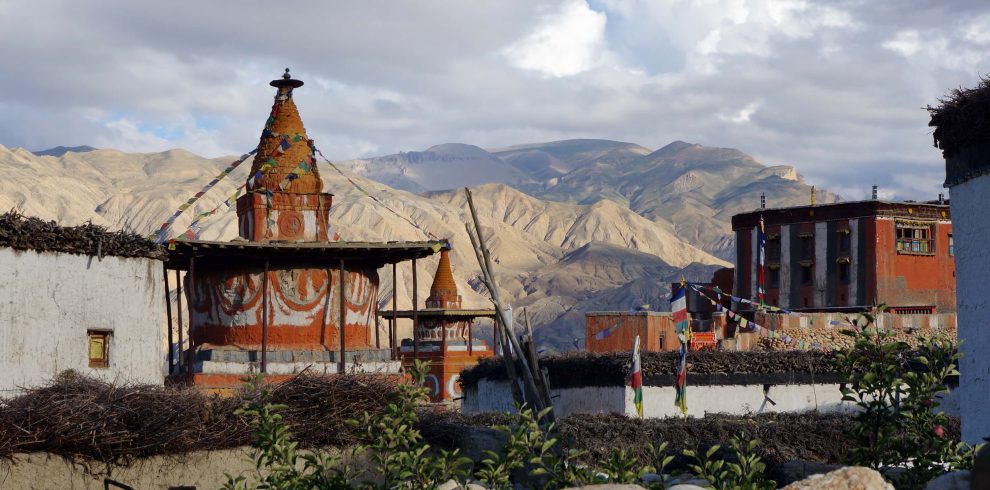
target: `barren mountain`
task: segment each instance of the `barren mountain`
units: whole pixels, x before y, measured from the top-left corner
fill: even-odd
[[[729,264],[677,238],[669,221],[648,219],[608,199],[587,205],[544,201],[502,184],[486,184],[473,189],[484,233],[496,261],[495,272],[504,296],[516,306],[529,306],[536,328],[558,321],[563,314],[575,315],[577,305],[601,293],[615,290],[646,274],[676,274],[682,268],[703,269],[700,279],[710,276],[712,270]],[[224,168],[233,158],[206,159],[182,150],[145,154],[130,154],[112,150],[95,150],[79,153],[67,152],[60,156],[38,156],[21,149],[8,150],[0,145],[0,167],[7,177],[0,185],[0,206],[69,225],[90,221],[114,228],[127,228],[147,235],[181,204]],[[453,269],[466,306],[488,306],[485,297],[475,291],[477,268],[463,225],[469,218],[463,191],[435,192],[420,196],[353,175],[351,179],[385,205],[373,201],[329,165],[320,164],[326,191],[336,194],[330,218],[343,240],[423,240],[428,234],[453,240]],[[196,214],[214,208],[242,184],[247,174],[247,163],[211,191],[176,222],[174,233],[183,232]],[[217,213],[204,222],[201,239],[229,240],[236,235],[235,211],[221,205]],[[409,308],[411,293],[410,264],[399,266],[399,308]],[[436,259],[419,261],[419,297],[425,299],[436,264]],[[612,295],[608,307],[626,310],[644,302],[640,297]],[[383,290],[390,288],[390,274],[383,274]]]
[[[810,201],[811,189],[791,166],[766,166],[738,150],[708,147],[677,141],[655,151],[630,143],[596,139],[578,139],[514,146],[486,151],[474,146],[453,144],[439,145],[422,152],[413,152],[342,163],[359,175],[413,192],[436,191],[489,182],[506,183],[540,199],[577,204],[593,204],[601,201],[628,208],[694,246],[726,260],[733,260],[734,248],[730,222],[732,215],[757,209],[761,193],[766,193],[768,207],[776,207],[805,204]],[[818,203],[834,202],[838,196],[820,189],[816,196]]]

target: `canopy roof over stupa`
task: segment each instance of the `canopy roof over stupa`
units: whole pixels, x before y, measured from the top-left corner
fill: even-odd
[[[292,79],[287,67],[283,77],[269,83],[277,89],[271,112],[264,126],[248,180],[248,190],[264,190],[300,194],[314,194],[322,192],[323,184],[316,164],[315,147],[308,137],[297,108],[292,97],[294,89],[303,85],[303,81]]]

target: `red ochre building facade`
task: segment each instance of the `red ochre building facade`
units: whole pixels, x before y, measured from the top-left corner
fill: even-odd
[[[949,203],[891,202],[872,200],[811,206],[760,210],[733,216],[732,224],[736,237],[737,255],[733,291],[737,296],[756,298],[758,262],[757,228],[761,215],[765,223],[765,302],[770,305],[799,310],[857,307],[885,304],[895,313],[914,313],[923,314],[955,312],[955,266]]]

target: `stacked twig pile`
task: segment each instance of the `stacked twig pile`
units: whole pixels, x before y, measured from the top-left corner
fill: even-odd
[[[697,351],[688,353],[688,372],[696,374],[760,374],[798,372],[833,373],[839,372],[832,354],[819,351],[746,352],[726,351]],[[540,364],[549,370],[550,385],[555,389],[578,386],[611,386],[624,384],[630,368],[631,357],[629,353],[599,353],[577,352],[557,354],[541,357]],[[644,377],[673,374],[676,368],[677,352],[641,352],[641,364]],[[484,359],[476,366],[461,373],[461,382],[464,387],[476,386],[480,379],[507,380],[504,368],[500,363],[490,359]]]
[[[175,454],[198,450],[220,449],[248,445],[255,441],[253,430],[247,418],[235,414],[236,410],[260,394],[246,389],[229,398],[206,395],[194,389],[141,385],[120,386],[68,373],[57,378],[48,386],[33,390],[0,404],[0,457],[25,452],[46,452],[70,456],[82,456],[101,461],[119,461],[158,454]],[[375,413],[386,404],[397,383],[397,378],[382,376],[340,376],[326,377],[302,375],[272,387],[269,402],[288,405],[282,413],[294,437],[304,447],[349,445],[355,441],[353,429],[345,424],[346,419],[356,418],[365,411]]]
[[[112,232],[100,226],[89,223],[71,227],[63,227],[52,221],[46,221],[33,217],[24,217],[14,210],[0,215],[0,246],[21,250],[32,250],[40,252],[60,252],[101,257],[105,256],[161,258],[163,254],[161,247],[149,240],[136,234],[123,231]]]
[[[942,149],[944,157],[949,158],[959,149],[972,144],[990,142],[990,77],[983,77],[975,88],[959,88],[951,90],[945,97],[939,99],[937,107],[927,106],[931,118],[929,126],[935,127],[933,135],[935,146]]]

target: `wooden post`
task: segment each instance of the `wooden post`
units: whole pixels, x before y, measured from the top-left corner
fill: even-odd
[[[397,306],[397,267],[396,263],[392,263],[392,282],[393,286],[392,297],[392,316],[389,321],[390,323],[390,346],[392,350],[392,359],[395,360],[399,358],[399,355],[396,336],[396,330],[397,320],[396,316]]]
[[[380,322],[378,301],[377,294],[374,305],[375,339],[375,343],[376,349],[380,349]]]
[[[269,261],[265,260],[262,282],[262,306],[263,310],[262,327],[261,352],[261,373],[267,373],[267,350],[269,306],[268,294],[269,270]]]
[[[412,280],[413,284],[412,299],[413,331],[413,357],[418,358],[418,301],[417,288],[418,290],[416,261],[415,257],[412,261]]]
[[[340,285],[339,298],[340,313],[339,324],[339,349],[340,357],[338,370],[339,374],[344,374],[346,369],[345,358],[346,347],[345,344],[346,308],[346,279],[345,264],[343,258],[340,258],[340,264],[339,281]]]
[[[168,363],[168,375],[173,374],[174,364],[174,350],[173,352],[174,339],[171,302],[170,295],[170,289],[167,264],[163,261],[163,272],[165,292],[165,296],[167,319]]]
[[[473,355],[473,336],[472,331],[473,323],[473,319],[468,321],[468,345],[467,347],[469,356]]]
[[[190,257],[190,262],[188,274],[188,286],[187,291],[190,297],[187,307],[189,318],[187,335],[189,343],[189,347],[186,352],[186,371],[192,373],[194,366],[193,362],[194,358],[192,333],[193,325],[193,310],[194,298],[196,294],[195,283],[195,256],[196,248],[192,246],[192,253]]]
[[[538,367],[538,354],[533,333],[528,316],[528,311],[525,307],[523,310],[524,322],[527,333],[527,351],[534,380],[547,406],[552,406],[549,385],[545,381],[543,373]],[[551,420],[553,420],[553,415],[551,411]]]
[[[181,374],[183,366],[182,358],[183,358],[182,352],[183,341],[184,343],[183,334],[182,291],[182,286],[180,272],[177,268],[175,271],[175,275],[177,286],[177,304],[178,342],[177,349],[179,354],[176,367],[179,374]]]

